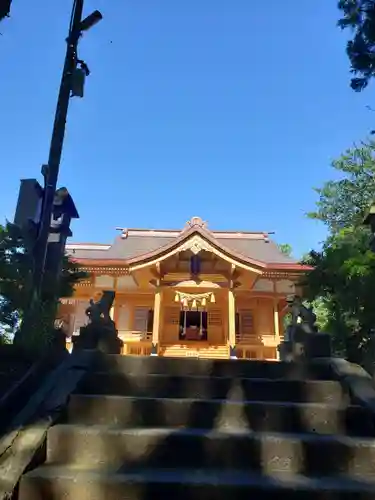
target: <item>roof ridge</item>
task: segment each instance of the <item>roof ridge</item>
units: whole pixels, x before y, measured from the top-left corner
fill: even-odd
[[[163,229],[157,228],[159,229],[147,228],[122,228],[118,227],[117,230],[122,230],[138,232],[150,232],[154,233],[163,232],[176,233],[176,232],[180,233],[185,231],[185,228],[181,229]],[[215,230],[204,228],[209,232],[222,234],[220,233],[241,234],[275,234],[275,231],[265,231],[257,230],[259,231],[239,230]]]
[[[110,246],[113,244],[111,243],[102,243],[84,242],[70,242],[65,245],[66,247],[73,246],[101,246],[105,247]]]

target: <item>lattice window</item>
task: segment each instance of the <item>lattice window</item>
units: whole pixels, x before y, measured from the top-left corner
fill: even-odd
[[[130,313],[129,306],[125,304],[121,304],[118,309],[118,313],[117,318],[116,325],[119,330],[128,330],[129,328],[129,319]]]
[[[180,309],[176,307],[166,307],[164,312],[165,316],[165,324],[170,325],[179,325],[180,319]]]
[[[216,327],[222,326],[222,314],[220,309],[214,309],[208,311],[208,325],[213,327],[217,326]]]
[[[240,310],[237,317],[238,318],[237,323],[237,332],[241,338],[242,337],[252,335],[254,334],[254,324],[253,311],[251,310]]]
[[[134,330],[137,332],[146,332],[147,330],[149,315],[149,308],[145,307],[136,307],[134,311]]]
[[[255,334],[254,327],[254,322],[253,311],[249,309],[244,309],[239,311],[236,315],[236,338],[237,342],[251,343],[253,335]]]
[[[155,310],[151,309],[148,311],[147,328],[147,332],[151,332],[150,333],[153,331],[154,317],[154,311]]]

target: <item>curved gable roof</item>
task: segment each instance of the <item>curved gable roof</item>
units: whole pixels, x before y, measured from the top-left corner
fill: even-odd
[[[127,264],[131,266],[143,262],[151,261],[163,255],[179,248],[182,244],[197,235],[208,242],[212,247],[239,262],[245,264],[261,268],[284,269],[291,269],[310,270],[311,266],[304,266],[287,257],[281,261],[269,262],[244,255],[235,249],[226,244],[226,239],[218,239],[209,231],[203,227],[199,226],[193,226],[180,234],[177,238],[154,250],[144,254],[136,256],[127,260]],[[285,257],[278,249],[274,243],[266,242],[263,240],[266,246],[271,245],[272,250],[276,249],[279,257]]]
[[[122,236],[117,237],[112,246],[95,247],[90,251],[81,249],[77,245],[71,255],[76,261],[86,264],[99,265],[110,264],[134,266],[138,264],[150,262],[176,250],[190,239],[197,235],[218,251],[238,262],[263,269],[306,271],[312,267],[302,265],[282,253],[274,242],[270,241],[263,233],[255,234],[250,238],[240,234],[217,233],[215,234],[205,228],[203,224],[193,224],[181,232],[161,231],[151,231],[128,234],[127,232]]]

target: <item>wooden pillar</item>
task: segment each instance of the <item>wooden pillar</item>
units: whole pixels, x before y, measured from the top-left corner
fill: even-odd
[[[160,323],[161,301],[162,297],[160,288],[155,291],[154,302],[154,307],[153,326],[152,339],[151,356],[157,356],[158,354],[159,337]]]
[[[280,344],[280,321],[278,307],[278,300],[274,299],[273,305],[274,317],[274,332],[276,344],[276,359],[279,359],[279,351],[278,347]]]
[[[236,354],[236,330],[235,325],[236,327],[235,314],[236,314],[234,293],[232,289],[229,289],[228,294],[228,338],[230,350],[230,359],[237,359]]]

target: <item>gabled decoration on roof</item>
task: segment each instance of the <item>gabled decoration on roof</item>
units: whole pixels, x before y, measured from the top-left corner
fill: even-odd
[[[194,235],[193,237],[188,239],[181,247],[180,251],[184,251],[189,250],[194,254],[196,255],[197,254],[203,250],[208,251],[212,251],[212,246],[201,237],[198,235]]]
[[[207,222],[203,221],[200,217],[197,216],[193,216],[186,224],[186,228],[194,228],[194,227],[198,228],[207,229],[208,225],[207,226]]]
[[[128,230],[127,228],[117,227],[116,228],[117,231],[121,231],[121,236],[119,236],[123,239],[127,239],[128,237]]]

